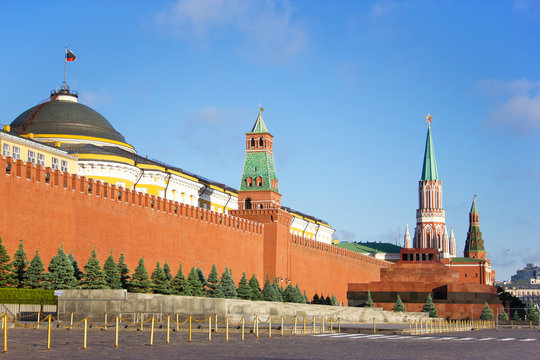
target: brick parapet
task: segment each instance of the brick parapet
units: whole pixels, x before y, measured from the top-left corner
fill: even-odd
[[[300,246],[312,249],[317,250],[323,253],[340,256],[353,260],[380,266],[382,268],[387,268],[393,265],[393,263],[377,259],[352,251],[311,239],[297,235],[291,235],[289,241],[291,245]]]
[[[263,234],[264,224],[232,216],[158,197],[133,190],[121,188],[111,184],[60,171],[23,161],[0,155],[0,176],[11,181],[27,181],[35,186],[40,186],[51,189],[61,189],[74,194],[76,198],[82,199],[87,197],[100,198],[112,205],[127,208],[132,205],[153,212],[160,212],[167,215],[182,216],[190,219],[259,235]]]

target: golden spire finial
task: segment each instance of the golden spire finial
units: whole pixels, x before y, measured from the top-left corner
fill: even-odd
[[[259,116],[264,110],[264,109],[261,105],[261,104],[260,102],[258,106],[259,108]]]
[[[477,197],[476,193],[473,197],[473,199]]]

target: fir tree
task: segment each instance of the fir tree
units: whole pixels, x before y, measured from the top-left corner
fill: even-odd
[[[517,310],[516,309],[513,313],[512,318],[513,321],[520,321],[521,319],[521,317],[519,315]]]
[[[254,274],[253,274],[249,281],[249,285],[251,289],[251,294],[252,294],[250,299],[253,300],[258,301],[263,300],[263,294],[262,296],[260,285],[257,279]]]
[[[13,268],[8,254],[5,247],[2,243],[2,239],[0,237],[0,287],[6,287],[12,285],[16,281],[13,272]]]
[[[151,289],[153,294],[170,294],[171,292],[170,286],[163,268],[162,269],[158,260],[156,266],[156,267],[152,273],[151,278],[152,282]]]
[[[279,302],[283,302],[283,294],[284,290],[283,289],[279,284],[277,277],[274,277],[273,286],[275,290],[274,294],[275,298],[273,301]]]
[[[129,290],[132,292],[141,293],[145,293],[149,292],[152,285],[147,272],[144,262],[144,258],[140,258],[140,259],[134,273],[129,282]]]
[[[252,298],[252,289],[250,285],[248,283],[247,278],[245,272],[244,272],[242,276],[238,285],[237,291],[238,297],[242,299],[249,300]]]
[[[80,269],[78,265],[78,263],[75,259],[71,251],[70,254],[69,253],[68,258],[71,262],[74,269],[74,275],[77,281],[79,281],[82,279],[83,273]]]
[[[339,303],[336,296],[335,297],[334,293],[331,299],[331,305],[334,306],[338,306],[339,304]]]
[[[498,317],[499,321],[508,321],[509,319],[508,315],[505,311],[504,306],[502,308],[502,312],[500,313]]]
[[[129,270],[126,263],[125,262],[125,258],[123,253],[121,253],[120,256],[117,266],[119,273],[120,271],[120,275],[121,287],[124,289],[128,289],[130,280],[129,271]]]
[[[494,320],[494,318],[493,311],[489,307],[487,302],[486,302],[481,314],[480,319],[485,320]]]
[[[206,295],[207,287],[208,289],[208,282],[203,271],[199,266],[196,270],[198,276],[203,288],[203,294],[202,296]]]
[[[423,307],[422,312],[426,312],[429,313],[429,317],[436,318],[438,318],[438,311],[435,305],[432,300],[431,294],[429,294]]]
[[[370,291],[368,289],[367,299],[365,303],[365,307],[373,307],[374,303],[372,299]]]
[[[77,280],[74,275],[74,270],[72,262],[69,259],[62,248],[60,248],[57,254],[52,258],[48,268],[49,273],[47,277],[48,283],[49,281],[48,287],[51,289],[74,289],[77,283]]]
[[[320,300],[320,299],[317,293],[315,293],[312,299],[311,304],[319,304]]]
[[[43,263],[38,251],[36,249],[36,253],[31,261],[29,266],[25,273],[23,283],[23,287],[28,288],[34,289],[43,288],[45,279],[44,272],[45,271]]]
[[[324,295],[321,292],[321,295],[319,299],[319,305],[326,305],[327,303],[326,304],[326,299]]]
[[[286,302],[295,303],[297,299],[297,295],[295,287],[292,286],[292,284],[289,284],[284,291],[283,297],[283,301]]]
[[[220,290],[223,295],[224,298],[229,298],[233,299],[237,297],[236,287],[231,272],[227,266],[225,270],[222,275],[221,278],[219,285]]]
[[[302,293],[297,283],[295,287],[295,291],[294,302],[297,303],[305,303],[304,295]]]
[[[276,293],[275,295],[276,290],[272,284],[271,284],[269,279],[269,275],[267,273],[267,277],[262,291],[263,300],[266,301],[276,301]]]
[[[406,312],[406,309],[398,293],[396,304],[393,306],[393,311],[396,312]]]
[[[325,300],[326,305],[332,305],[332,301],[330,297],[329,296],[328,294]]]
[[[171,269],[168,263],[166,261],[163,266],[163,270],[167,279],[168,282],[170,283],[172,280],[172,274]]]
[[[182,271],[182,264],[180,263],[177,273],[171,282],[171,286],[173,294],[181,295],[186,296],[191,296],[192,292],[188,282]]]
[[[84,267],[84,273],[80,283],[81,288],[86,289],[104,289],[108,288],[107,284],[104,277],[100,263],[97,257],[97,253],[95,249],[93,249],[90,257]]]
[[[304,302],[305,304],[309,304],[309,297],[308,299],[305,289],[303,294]]]
[[[533,322],[538,322],[539,320],[539,310],[532,301],[529,302],[527,314],[527,319]]]
[[[23,245],[23,240],[20,240],[19,246],[17,250],[14,255],[14,259],[12,265],[15,277],[15,281],[18,288],[24,287],[23,284],[25,272],[28,265],[27,256],[24,250]]]
[[[111,289],[122,289],[121,275],[117,265],[114,260],[113,256],[111,251],[111,253],[106,260],[103,267],[103,273],[107,286]]]
[[[188,283],[191,290],[191,296],[196,296],[200,297],[204,296],[204,292],[203,285],[200,280],[199,274],[198,273],[193,266],[188,276]]]
[[[207,281],[208,285],[206,289],[206,295],[212,298],[224,298],[223,294],[219,285],[220,281],[219,276],[216,265],[214,263],[211,270],[209,274]]]

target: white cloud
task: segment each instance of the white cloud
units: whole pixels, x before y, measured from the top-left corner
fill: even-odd
[[[211,46],[216,41],[228,38],[227,33],[232,32],[235,36],[229,37],[234,41],[236,49],[247,56],[282,62],[301,52],[305,49],[307,38],[304,27],[293,16],[293,9],[287,1],[280,2],[236,0],[178,0],[167,9],[156,14],[155,18],[158,25],[162,27],[168,32],[177,36],[183,40],[207,47]]]
[[[500,104],[494,107],[484,121],[483,126],[490,128],[494,128],[511,131],[523,135],[527,135],[540,131],[540,81],[531,81],[527,79],[519,79],[514,81],[504,82],[489,80],[484,80],[478,84],[479,89],[488,95],[499,99]]]

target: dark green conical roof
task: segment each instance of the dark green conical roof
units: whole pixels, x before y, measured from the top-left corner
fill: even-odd
[[[473,202],[471,208],[470,213],[478,213],[476,206],[475,199],[473,196]]]
[[[469,216],[469,228],[465,245],[465,257],[469,253],[485,252],[484,241],[480,229],[478,219],[478,212],[476,207],[475,198],[473,198],[473,202],[471,208]]]
[[[427,137],[426,142],[423,167],[421,180],[439,180],[436,162],[434,149],[432,140],[430,127],[428,127]]]
[[[255,123],[250,133],[269,133],[262,117],[261,112],[260,110],[259,113]]]

